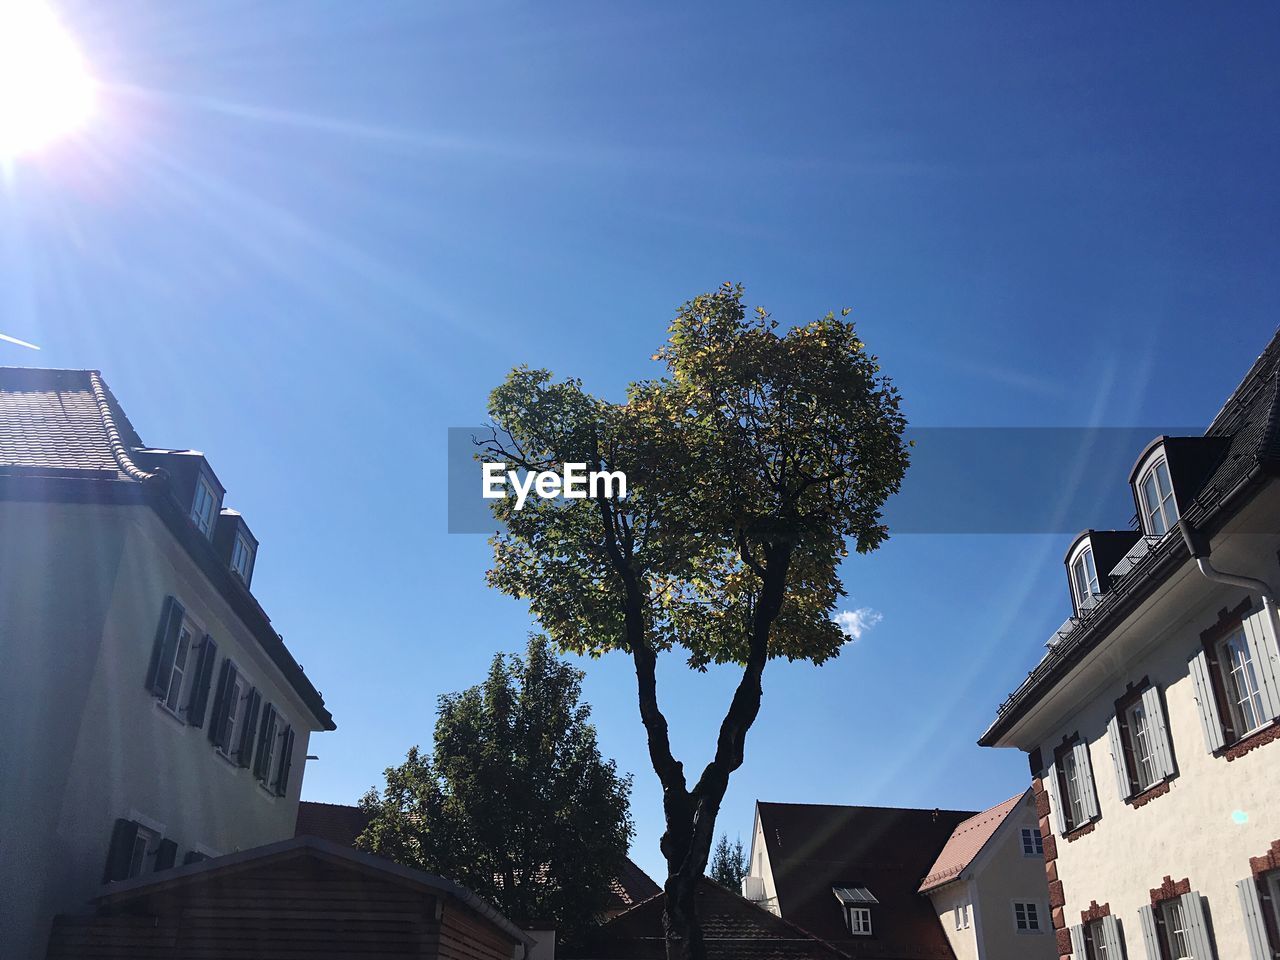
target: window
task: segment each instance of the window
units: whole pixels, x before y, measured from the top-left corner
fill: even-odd
[[[1181,899],[1167,900],[1159,906],[1159,913],[1161,936],[1161,944],[1166,960],[1196,960],[1189,946],[1189,939],[1185,915]]]
[[[955,928],[957,931],[970,928],[971,922],[972,910],[970,904],[962,904],[955,907],[953,911]]]
[[[1241,737],[1261,726],[1268,719],[1265,715],[1256,668],[1242,627],[1219,642],[1217,650],[1219,666],[1222,674],[1228,708],[1234,727]]]
[[[1084,794],[1083,783],[1078,761],[1074,751],[1064,753],[1062,759],[1060,780],[1062,785],[1062,795],[1064,799],[1064,813],[1069,830],[1081,825],[1087,820],[1084,811]]]
[[[211,483],[204,475],[199,475],[197,479],[190,517],[198,529],[207,537],[212,536],[218,503],[218,498]]]
[[[1020,933],[1036,933],[1041,932],[1039,909],[1037,903],[1031,902],[1014,901],[1014,911],[1015,929]]]
[[[1264,933],[1273,951],[1280,953],[1280,931],[1280,870],[1275,870],[1257,878],[1256,889],[1260,896],[1263,918]]]
[[[1142,476],[1139,482],[1139,493],[1145,529],[1149,535],[1161,536],[1177,522],[1179,515],[1174,497],[1167,464],[1165,457],[1160,457]]]
[[[231,568],[248,587],[250,581],[252,566],[254,557],[253,548],[243,533],[237,533],[234,540],[231,558]]]
[[[285,726],[281,735],[280,752],[277,770],[273,782],[273,792],[278,796],[283,796],[287,793],[291,769],[295,740],[295,734],[290,726]]]
[[[177,715],[186,676],[189,672],[187,668],[188,657],[191,652],[194,629],[189,620],[184,620],[181,625],[172,663],[168,671],[167,689],[160,699],[168,710]]]
[[[872,935],[871,913],[870,909],[863,907],[849,907],[847,913],[848,924],[851,934],[859,936],[868,936]]]
[[[1054,761],[1050,778],[1051,806],[1057,831],[1064,836],[1097,818],[1099,811],[1088,745],[1075,734],[1070,739],[1064,739],[1054,752]]]
[[[1071,564],[1073,585],[1075,590],[1077,606],[1083,606],[1089,598],[1101,593],[1099,579],[1097,574],[1093,552],[1091,546],[1087,546],[1079,552]]]
[[[1043,840],[1039,828],[1027,828],[1025,827],[1021,829],[1021,834],[1023,855],[1027,857],[1043,856]]]
[[[143,873],[149,856],[154,856],[155,849],[159,841],[159,835],[147,828],[139,826],[134,837],[131,849],[127,877],[131,878],[136,877]]]
[[[1107,942],[1103,929],[1102,920],[1084,924],[1085,952],[1086,960],[1108,960]]]
[[[272,704],[266,704],[259,729],[256,756],[254,760],[254,776],[266,787],[273,771],[273,762],[276,756],[279,716]]]
[[[243,716],[247,698],[247,684],[245,680],[228,660],[231,669],[224,695],[222,737],[218,747],[225,756],[232,757],[239,747],[243,725]]]

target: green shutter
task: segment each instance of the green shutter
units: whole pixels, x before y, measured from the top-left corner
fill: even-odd
[[[147,688],[154,696],[161,697],[167,695],[169,681],[185,609],[173,596],[168,596],[164,602],[154,642],[147,682]]]
[[[217,645],[211,636],[207,635],[203,639],[196,667],[194,682],[189,699],[186,712],[187,723],[194,727],[201,728],[205,720],[214,664],[217,653]]]
[[[235,681],[236,671],[230,659],[226,658],[223,662],[215,695],[212,717],[209,726],[209,739],[216,747],[227,748],[225,742],[229,710],[228,693]]]
[[[138,834],[139,826],[136,822],[123,818],[115,820],[103,881],[104,883],[128,879],[134,844]]]
[[[172,868],[176,862],[177,844],[172,840],[167,838],[160,841],[157,847],[155,858],[154,871],[158,872]]]
[[[295,735],[290,725],[286,727],[282,737],[280,758],[278,766],[278,772],[274,786],[274,792],[279,796],[284,796],[288,790],[295,740]]]
[[[244,723],[241,730],[236,755],[237,764],[241,767],[249,767],[252,759],[258,724],[258,718],[261,705],[261,694],[254,688],[249,695],[245,712]]]
[[[253,769],[256,779],[265,784],[270,774],[269,763],[271,758],[269,753],[270,741],[275,735],[275,722],[276,712],[273,706],[268,703],[264,710],[258,734],[255,760]]]

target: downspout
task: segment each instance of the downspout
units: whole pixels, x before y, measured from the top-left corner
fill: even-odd
[[[1185,520],[1179,520],[1177,525],[1191,556],[1195,561],[1200,572],[1208,580],[1242,588],[1260,594],[1264,608],[1268,611],[1273,626],[1277,622],[1274,590],[1266,581],[1256,578],[1223,572],[1215,568],[1210,559],[1211,548],[1208,537]]]

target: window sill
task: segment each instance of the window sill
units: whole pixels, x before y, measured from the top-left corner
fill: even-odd
[[[1136,809],[1146,805],[1153,800],[1168,793],[1171,788],[1171,780],[1167,778],[1128,798],[1125,803]]]
[[[1063,835],[1065,840],[1069,843],[1073,842],[1078,839],[1091,833],[1095,830],[1097,822],[1100,818],[1096,818],[1078,827],[1074,828]]]
[[[1238,759],[1251,751],[1280,738],[1280,722],[1274,722],[1243,737],[1221,751],[1221,755],[1225,757],[1228,762]]]
[[[155,708],[172,722],[182,727],[188,727],[187,722],[176,712],[172,710],[161,700],[157,698],[152,700]]]

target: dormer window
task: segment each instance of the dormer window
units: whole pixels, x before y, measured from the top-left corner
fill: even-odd
[[[254,557],[254,548],[242,532],[237,532],[234,539],[230,564],[232,570],[247,587],[250,581]]]
[[[214,521],[218,511],[218,496],[208,478],[202,474],[197,477],[190,516],[192,521],[204,536],[211,539],[214,527]]]
[[[1071,563],[1072,581],[1076,597],[1077,607],[1083,607],[1088,599],[1101,593],[1092,546],[1086,543],[1083,549],[1079,552]]]
[[[1166,459],[1162,455],[1150,465],[1140,479],[1138,487],[1144,529],[1150,536],[1161,536],[1171,528],[1178,520],[1179,516]]]
[[[832,891],[844,912],[846,925],[852,935],[869,937],[873,935],[871,905],[877,904],[878,900],[867,888],[854,886],[835,886]]]

